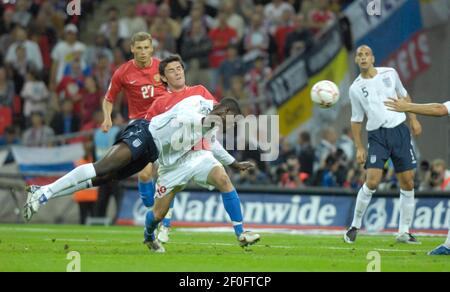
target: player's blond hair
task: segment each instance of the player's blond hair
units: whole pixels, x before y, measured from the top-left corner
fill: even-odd
[[[152,38],[151,34],[150,34],[146,32],[136,32],[131,38],[131,45],[133,45],[137,42],[148,40],[152,43]]]

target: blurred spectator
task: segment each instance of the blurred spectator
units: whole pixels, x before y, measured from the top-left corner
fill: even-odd
[[[81,66],[81,62],[76,62],[76,61],[71,64],[70,70],[70,74],[66,75],[57,86],[56,91],[60,101],[66,99],[70,99],[74,104],[74,108],[76,113],[81,113],[82,90],[84,86],[84,81],[87,76],[83,72]]]
[[[238,54],[238,50],[236,46],[230,45],[227,50],[227,56],[223,63],[220,66],[218,70],[219,82],[218,87],[225,92],[229,90],[231,86],[231,79],[235,76],[241,76],[245,74],[245,69],[242,60]]]
[[[95,217],[95,210],[96,202],[98,198],[98,188],[89,188],[75,193],[73,198],[75,202],[77,202],[79,206],[80,224],[85,225],[88,217]],[[75,166],[78,166],[94,162],[92,154],[93,150],[92,141],[88,141],[84,143],[84,157],[79,160],[75,163]]]
[[[15,127],[13,126],[8,126],[5,130],[5,132],[3,136],[0,136],[0,146],[12,145],[16,145],[20,143],[20,140],[17,134],[17,131]]]
[[[157,15],[158,11],[158,7],[156,3],[158,1],[154,0],[140,0],[138,4],[136,5],[130,5],[128,6],[135,7],[135,15],[142,17],[146,19],[152,19]]]
[[[325,161],[330,154],[334,154],[336,151],[336,147],[337,135],[335,129],[331,127],[330,127],[323,129],[321,134],[322,138],[319,145],[317,146],[316,153],[316,162],[315,169],[319,168],[319,167],[323,166]]]
[[[236,31],[232,28],[228,26],[226,16],[224,12],[220,12],[217,16],[217,26],[209,31],[209,37],[212,43],[212,48],[209,55],[209,66],[213,71],[212,76],[213,78],[211,86],[215,89],[218,83],[218,68],[226,58],[227,50],[228,46],[237,44],[237,35]]]
[[[355,158],[355,148],[352,135],[351,129],[347,127],[343,130],[343,134],[341,136],[337,141],[336,145],[337,149],[342,149],[346,157],[347,161],[353,161]]]
[[[240,185],[246,185],[250,186],[261,185],[266,185],[270,183],[270,181],[267,175],[257,167],[254,168],[244,172],[241,172],[238,181]],[[255,164],[253,165],[258,165],[257,161],[250,159],[249,161],[253,163]]]
[[[119,24],[118,21],[113,21],[109,23],[109,32],[107,35],[107,39],[108,47],[112,49],[118,47],[122,49],[121,47],[122,41],[123,43],[124,38],[120,36],[119,28]]]
[[[195,2],[194,2],[191,8],[189,16],[185,17],[182,22],[182,29],[183,33],[188,32],[192,29],[192,24],[197,21],[200,21],[203,28],[204,28],[208,31],[212,28],[214,27],[214,19],[210,16],[206,14],[205,13],[205,9],[204,4],[199,1]]]
[[[126,7],[125,16],[119,19],[119,27],[123,27],[124,31],[124,38],[131,38],[133,34],[134,34],[141,31],[147,31],[148,29],[146,21],[141,15],[135,13],[136,10],[133,2],[132,2]]]
[[[245,92],[247,92],[250,100],[251,112],[258,115],[263,113],[268,107],[268,103],[266,101],[262,101],[258,100],[265,97],[265,87],[267,82],[271,76],[272,72],[271,68],[266,64],[267,60],[261,56],[254,61],[253,69],[252,67],[244,76],[245,88]]]
[[[16,26],[14,30],[14,42],[10,45],[6,54],[5,61],[10,64],[14,66],[18,62],[26,62],[36,70],[41,71],[43,68],[43,64],[41,52],[39,47],[37,43],[28,39],[28,35],[26,29],[20,26]],[[17,51],[17,47],[23,47],[25,51],[23,56],[18,56]],[[25,57],[25,60],[21,59]]]
[[[285,10],[282,15],[280,24],[276,28],[273,34],[275,41],[277,49],[277,60],[279,64],[283,62],[285,58],[285,49],[286,39],[289,34],[295,29],[294,24],[294,20],[295,14],[290,10]]]
[[[85,52],[86,47],[83,43],[77,40],[77,36],[78,30],[76,26],[72,24],[69,24],[64,27],[65,38],[64,40],[60,40],[54,48],[53,48],[51,56],[53,61],[50,82],[50,90],[54,91],[63,78],[64,74],[64,70],[67,64],[74,60],[77,52]]]
[[[108,57],[106,55],[100,54],[93,68],[92,76],[96,76],[95,77],[98,82],[97,86],[99,91],[103,93],[105,93],[106,92],[113,74],[111,68],[112,62],[110,62]]]
[[[330,10],[329,5],[329,0],[319,0],[319,7],[311,11],[308,16],[310,24],[311,29],[314,35],[317,36],[327,28],[331,26],[336,20],[336,17],[332,10]]]
[[[175,40],[179,38],[181,34],[182,29],[180,23],[171,18],[171,9],[169,5],[165,3],[163,3],[159,6],[158,13],[158,18],[160,19],[161,25],[165,26],[172,37]]]
[[[300,132],[298,144],[300,145],[296,148],[296,153],[301,166],[301,172],[308,173],[311,177],[313,174],[313,169],[315,158],[315,150],[311,143],[311,137],[309,132]]]
[[[47,114],[48,104],[50,98],[50,94],[46,85],[41,79],[39,74],[34,70],[30,70],[27,74],[27,78],[20,95],[24,101],[24,107],[23,114],[25,118],[29,119],[32,112],[39,112],[45,115]]]
[[[431,164],[430,170],[426,176],[424,182],[421,186],[421,190],[439,190],[443,191],[450,190],[450,170],[448,170],[445,161],[441,159],[435,159]]]
[[[160,42],[156,39],[153,39],[152,41],[153,49],[154,47],[153,57],[157,58],[161,60],[162,60],[172,55],[174,53],[168,50],[164,47],[164,42]]]
[[[92,77],[87,77],[85,80],[85,87],[82,94],[83,95],[82,99],[81,124],[88,123],[91,118],[96,110],[100,108],[101,100],[104,94],[99,90],[96,80]]]
[[[252,18],[251,23],[246,32],[243,39],[244,45],[245,54],[243,58],[246,63],[251,63],[259,56],[268,57],[268,53],[270,42],[270,37],[268,31],[264,25],[262,17],[260,14],[254,14]]]
[[[21,91],[26,80],[27,72],[30,70],[36,70],[28,59],[26,54],[26,50],[24,46],[20,45],[16,47],[15,56],[14,54],[15,60],[7,63],[7,67],[8,66],[12,73],[13,80],[16,93]]]
[[[3,13],[2,17],[0,21],[0,35],[5,35],[11,33],[14,27],[15,23],[13,20],[14,12],[14,8],[13,6],[10,6],[6,7]]]
[[[222,13],[224,13],[227,21],[228,26],[232,28],[236,31],[238,41],[239,41],[243,38],[245,31],[246,24],[245,23],[244,19],[240,14],[236,12],[236,1],[234,0],[226,0],[222,2]],[[244,1],[239,1],[240,3],[239,7],[241,7],[245,4],[241,3]],[[249,1],[245,1],[243,2],[247,2]]]
[[[16,6],[15,7],[15,11],[13,17],[13,22],[17,23],[24,27],[27,27],[30,22],[32,18],[32,17],[31,13],[27,10],[29,10],[31,1],[27,0],[17,0]]]
[[[58,112],[53,118],[50,124],[54,131],[55,135],[60,135],[72,133],[79,131],[81,126],[80,121],[80,117],[74,113],[74,108],[73,103],[70,99],[65,99],[62,104],[61,112]]]
[[[8,78],[6,68],[0,66],[0,106],[2,106],[11,107],[12,105],[13,99],[15,95],[15,89],[13,81]]]
[[[173,53],[174,52],[176,51],[176,39],[171,32],[171,28],[164,22],[163,18],[159,16],[155,18],[153,23],[150,29],[150,32],[153,38],[153,40],[157,40],[161,47]],[[153,46],[155,47],[155,45],[153,42]]]
[[[203,84],[205,87],[210,88],[209,60],[208,56],[212,48],[212,44],[206,30],[203,26],[201,21],[193,21],[190,33],[184,34],[180,52],[183,59],[186,64],[188,69],[186,78],[189,85]]]
[[[37,16],[33,21],[30,28],[30,40],[38,44],[42,58],[44,73],[44,79],[47,80],[51,69],[51,51],[52,47],[56,44],[57,40],[57,31],[52,27],[51,20],[40,10]]]
[[[51,146],[51,140],[54,136],[54,131],[49,127],[45,125],[44,120],[42,113],[36,112],[31,114],[31,127],[25,131],[23,135],[22,140],[23,145],[33,147],[46,147]]]
[[[338,187],[337,178],[337,173],[339,166],[339,162],[335,157],[335,156],[331,154],[326,158],[325,162],[325,166],[322,174],[321,183],[320,185],[324,187]]]
[[[279,25],[283,23],[283,15],[286,11],[290,14],[294,14],[295,10],[293,6],[289,3],[284,1],[285,0],[272,0],[270,4],[265,5],[264,14],[264,15],[266,19],[270,24],[270,29],[271,33],[274,33]]]
[[[305,20],[303,14],[299,14],[294,17],[293,26],[294,30],[287,35],[284,48],[284,54],[287,59],[289,57],[297,52],[305,50],[306,51],[310,49],[314,44],[314,40],[312,32],[307,28],[305,26]]]
[[[310,177],[307,173],[303,173],[299,170],[301,169],[300,164],[298,160],[295,156],[292,156],[287,159],[285,167],[284,172],[281,176],[280,186],[287,188],[299,188],[304,186],[304,182]]]
[[[119,21],[119,13],[118,8],[114,6],[110,6],[107,10],[107,21],[101,24],[99,31],[99,33],[100,33],[104,35],[109,36],[113,35],[119,39],[126,38],[129,36],[128,28],[126,26],[124,22]]]
[[[365,182],[365,171],[364,166],[354,162],[352,166],[347,173],[346,179],[343,185],[345,188],[349,188],[353,190],[358,190],[362,187]]]
[[[95,37],[94,44],[87,47],[86,51],[84,55],[86,62],[88,66],[95,66],[98,62],[101,57],[106,57],[109,63],[113,63],[113,56],[112,51],[108,46],[106,37],[102,34],[98,33]]]

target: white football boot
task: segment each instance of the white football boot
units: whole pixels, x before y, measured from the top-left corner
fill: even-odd
[[[32,185],[26,187],[27,197],[27,199],[23,209],[23,215],[26,222],[29,222],[33,216],[38,210],[41,204],[40,200],[40,196],[43,196],[43,199],[42,204],[43,204],[47,201],[43,195],[42,189],[40,186]]]
[[[256,243],[260,240],[260,236],[259,234],[248,231],[244,231],[238,238],[239,244],[242,247],[246,247],[250,245],[252,245]]]
[[[165,243],[169,242],[169,234],[170,228],[162,225],[159,229],[158,235],[157,237],[160,242],[165,244]]]

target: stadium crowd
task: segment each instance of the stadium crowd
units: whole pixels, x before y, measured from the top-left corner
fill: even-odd
[[[196,0],[161,0],[127,1],[125,12],[100,0],[82,0],[82,15],[67,16],[65,0],[5,0],[0,8],[0,117],[0,145],[20,144],[30,146],[45,147],[55,145],[53,137],[92,130],[91,139],[70,138],[66,143],[83,141],[96,159],[114,140],[117,130],[103,135],[99,129],[103,119],[101,103],[115,69],[131,57],[129,41],[133,33],[146,30],[152,34],[156,57],[163,58],[174,53],[180,54],[186,64],[187,84],[204,84],[218,99],[227,95],[239,100],[245,114],[262,114],[272,105],[271,96],[266,96],[265,83],[283,61],[300,51],[307,51],[327,28],[337,23],[341,26],[347,49],[352,50],[348,21],[340,12],[352,1],[340,0],[239,0]],[[231,174],[234,182],[241,185],[275,185],[288,188],[299,188],[307,186],[340,187],[359,189],[364,181],[364,168],[355,163],[353,142],[350,130],[346,128],[340,137],[334,128],[327,128],[322,131],[320,142],[314,146],[309,132],[300,132],[297,143],[291,144],[285,137],[280,140],[280,156],[276,161],[264,163],[259,160],[259,151],[241,151],[232,153],[239,159],[252,159],[259,167],[252,172]],[[450,189],[450,173],[442,160],[430,162],[423,161],[417,173],[419,189]],[[103,20],[89,44],[79,39],[84,19],[92,19],[92,14]],[[115,103],[114,123],[118,130],[127,123],[127,104],[123,97]],[[387,165],[382,189],[388,189],[397,187],[392,165]],[[106,7],[106,11],[98,11],[95,7]]]

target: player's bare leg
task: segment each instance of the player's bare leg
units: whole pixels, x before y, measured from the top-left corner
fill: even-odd
[[[225,170],[222,166],[215,166],[211,171],[208,176],[207,182],[217,188],[221,193],[224,207],[230,218],[232,222],[234,230],[240,245],[243,247],[254,244],[260,240],[260,235],[249,231],[244,232],[242,223],[243,219],[239,196]]]
[[[358,193],[354,213],[353,220],[351,225],[344,235],[344,241],[351,244],[356,241],[357,234],[361,227],[362,223],[362,219],[365,213],[373,195],[375,193],[378,186],[381,181],[383,174],[383,170],[374,168],[367,169],[367,175],[365,184],[361,188]]]
[[[410,229],[414,215],[415,208],[414,191],[414,170],[409,170],[401,173],[397,173],[397,178],[399,182],[400,188],[400,213],[399,230],[399,234],[397,238],[397,242],[403,243],[414,244],[421,244],[410,232],[409,228]]]
[[[75,189],[80,190],[86,188],[92,187],[92,180],[96,177],[105,177],[116,173],[130,162],[132,158],[131,152],[128,146],[124,143],[119,143],[110,148],[110,149],[104,158],[95,163],[91,163],[79,166],[53,183],[42,187],[36,186],[30,186],[27,190],[27,200],[25,205],[23,214],[26,221],[30,221],[32,217],[38,210],[40,205],[44,204],[56,194],[63,192],[69,189]]]

